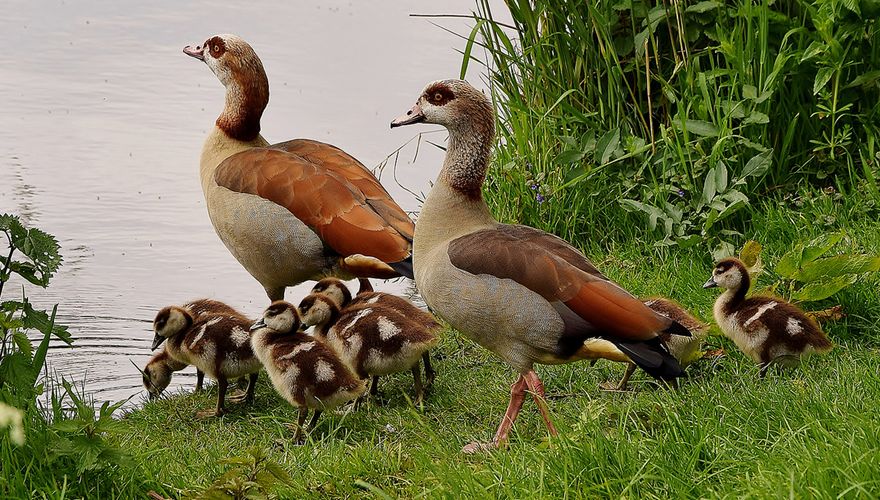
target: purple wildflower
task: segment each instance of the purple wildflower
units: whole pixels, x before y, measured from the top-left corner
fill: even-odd
[[[680,189],[677,192],[678,196],[683,198],[685,195],[686,194],[684,190]]]
[[[537,200],[539,204],[541,204],[545,201],[545,197],[540,193],[537,193],[536,196],[536,200]]]

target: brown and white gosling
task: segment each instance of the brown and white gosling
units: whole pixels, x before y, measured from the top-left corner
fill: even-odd
[[[431,313],[420,308],[405,298],[389,293],[375,291],[367,278],[358,278],[359,289],[356,295],[352,296],[351,292],[342,280],[332,277],[328,277],[318,281],[311,290],[311,294],[320,293],[332,299],[341,310],[350,310],[378,305],[393,309],[405,317],[420,324],[424,328],[431,332],[437,331],[441,326]],[[431,365],[429,351],[425,351],[422,356],[425,372],[425,388],[429,388],[433,383],[436,374]],[[377,380],[375,379],[370,393],[375,396]]]
[[[680,366],[684,369],[693,362],[700,358],[700,347],[708,333],[709,325],[696,318],[683,307],[671,299],[659,297],[643,301],[647,306],[656,312],[680,324],[691,333],[690,337],[667,332],[663,332],[660,336],[671,354],[679,361]],[[623,377],[618,384],[603,384],[603,388],[616,391],[625,391],[629,380],[638,366],[630,361]]]
[[[424,388],[421,381],[419,362],[421,357],[439,341],[434,329],[429,329],[419,322],[410,319],[394,309],[377,303],[361,307],[347,307],[341,310],[335,301],[325,294],[313,293],[304,298],[299,305],[304,325],[315,327],[315,334],[326,339],[327,343],[349,364],[357,375],[363,378],[372,377],[371,395],[376,395],[378,388],[378,377],[408,370],[413,374],[416,400],[420,404],[424,396]]]
[[[282,301],[275,301],[265,311],[263,317],[251,326],[251,342],[255,353],[264,366],[277,392],[292,405],[299,408],[298,424],[293,440],[298,443],[302,440],[302,428],[310,409],[315,411],[309,425],[312,429],[322,412],[356,399],[366,391],[365,383],[352,372],[333,350],[321,340],[300,331],[300,321],[298,311],[292,304]]]
[[[722,332],[735,343],[737,347],[761,366],[760,376],[764,377],[771,363],[787,367],[797,366],[802,356],[812,353],[827,353],[833,346],[825,334],[814,320],[806,316],[802,310],[780,298],[765,296],[746,297],[750,288],[751,280],[748,270],[742,262],[735,258],[727,258],[717,263],[710,279],[704,284],[704,288],[719,287],[726,289],[714,303],[714,317]]]
[[[250,375],[248,388],[243,399],[247,402],[253,402],[257,378],[261,365],[251,349],[249,330],[251,321],[236,312],[224,314],[200,314],[197,319],[186,309],[176,306],[168,306],[159,311],[153,323],[155,334],[152,346],[153,351],[165,342],[165,349],[175,361],[194,365],[197,369],[218,381],[218,398],[215,410],[199,412],[199,417],[223,415],[226,411],[224,404],[229,380]]]

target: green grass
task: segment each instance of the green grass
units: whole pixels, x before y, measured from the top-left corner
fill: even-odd
[[[242,454],[252,444],[265,449],[293,477],[293,484],[275,490],[281,497],[344,496],[445,497],[491,498],[622,496],[644,498],[691,497],[876,497],[880,492],[880,367],[880,288],[875,277],[856,284],[837,297],[850,316],[826,327],[836,346],[830,355],[812,357],[800,369],[759,380],[756,367],[725,339],[711,335],[707,347],[726,349],[725,358],[700,361],[689,369],[690,377],[679,390],[657,389],[644,374],[637,375],[634,393],[600,393],[598,383],[621,376],[623,366],[603,361],[592,368],[586,363],[540,368],[560,436],[549,439],[534,405],[528,400],[514,431],[509,450],[474,456],[463,456],[459,449],[472,439],[490,440],[505,408],[514,372],[455,331],[447,331],[435,355],[438,379],[423,409],[416,409],[407,400],[412,382],[407,374],[383,380],[384,404],[324,417],[307,445],[293,446],[286,424],[295,421],[296,411],[277,396],[263,377],[254,407],[236,407],[231,415],[202,422],[193,413],[212,406],[215,393],[176,395],[127,415],[115,440],[133,455],[152,485],[169,496],[205,488],[230,467],[217,461]],[[636,294],[672,296],[707,320],[717,292],[700,289],[712,266],[706,253],[653,249],[637,240],[589,252],[607,273]],[[880,223],[864,216],[864,205],[817,191],[799,197],[800,213],[783,204],[768,202],[754,222],[754,237],[766,243],[764,259],[772,263],[794,243],[825,230],[843,229],[865,250],[880,252]],[[804,222],[827,221],[828,227]]]

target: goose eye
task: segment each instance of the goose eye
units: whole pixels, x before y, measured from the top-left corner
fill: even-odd
[[[219,47],[217,45],[213,45],[215,46],[212,46],[211,51],[215,53],[219,52]]]
[[[433,100],[437,102],[441,101],[443,98],[442,94],[438,92],[439,93],[435,93],[433,97]]]

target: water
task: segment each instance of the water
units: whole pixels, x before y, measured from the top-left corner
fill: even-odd
[[[271,143],[303,136],[334,143],[372,167],[427,126],[389,130],[389,120],[408,110],[427,81],[458,76],[463,41],[411,13],[470,13],[472,0],[446,1],[440,11],[429,1],[320,1],[318,5],[279,1],[248,6],[245,2],[174,2],[6,1],[0,24],[0,212],[10,212],[59,238],[65,263],[48,290],[27,289],[33,303],[46,309],[59,302],[58,321],[69,326],[76,340],[71,348],[54,342],[49,356],[50,369],[76,381],[83,381],[96,400],[141,400],[140,375],[132,363],[142,367],[149,357],[150,323],[159,307],[201,297],[217,298],[256,318],[267,302],[262,288],[238,264],[215,235],[206,213],[197,175],[200,145],[222,107],[224,89],[205,65],[181,53],[182,47],[218,33],[233,32],[250,41],[261,58],[269,76],[272,97],[263,119],[263,134]],[[396,173],[401,184],[416,192],[426,192],[442,160],[442,151],[423,143],[414,167],[414,143],[403,151]],[[418,199],[394,182],[389,165],[381,181],[405,210],[417,210]],[[194,368],[176,374],[171,390],[194,383]],[[443,18],[437,23],[467,35],[468,21]],[[287,298],[297,302],[311,285],[288,289]],[[401,291],[406,284],[374,282],[377,289]],[[17,298],[20,287],[7,285],[3,298]],[[478,67],[472,63],[468,78],[478,84]],[[446,134],[436,132],[427,138],[442,144]]]

